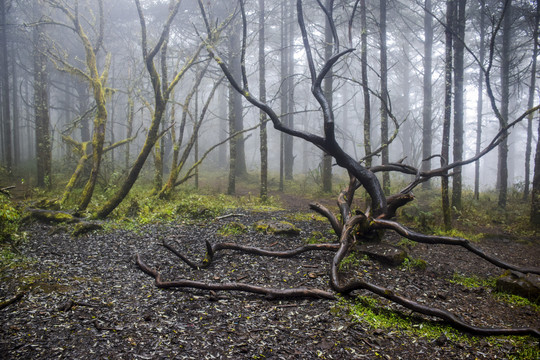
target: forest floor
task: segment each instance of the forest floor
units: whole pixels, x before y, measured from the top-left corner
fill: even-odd
[[[539,358],[538,340],[531,337],[474,337],[441,325],[437,320],[412,314],[404,308],[360,291],[355,293],[361,300],[351,297],[338,300],[269,300],[257,295],[234,292],[209,292],[188,289],[166,290],[155,287],[154,280],[136,266],[134,256],[138,253],[147,264],[161,272],[165,280],[184,278],[209,282],[242,282],[282,288],[306,286],[330,291],[328,273],[333,253],[307,253],[291,259],[274,259],[226,251],[220,254],[207,270],[192,270],[161,245],[164,239],[195,260],[204,257],[205,242],[231,242],[273,249],[288,249],[303,245],[317,231],[331,239],[330,226],[316,217],[299,216],[299,210],[306,214],[305,200],[290,198],[285,203],[286,211],[262,212],[234,210],[244,216],[162,224],[149,224],[129,230],[112,227],[75,238],[71,237],[66,227],[34,223],[26,225],[28,240],[19,248],[23,256],[1,265],[0,300],[8,299],[22,290],[26,291],[22,299],[0,311],[0,359],[159,359],[163,358],[196,359],[483,359]],[[455,279],[489,279],[502,274],[501,270],[461,248],[439,245],[411,244],[393,235],[384,239],[393,245],[406,247],[410,259],[426,265],[389,267],[363,258],[346,269],[350,276],[361,276],[377,284],[391,288],[419,302],[450,310],[474,325],[489,327],[540,327],[540,313],[537,307],[503,301],[493,288],[483,285],[466,286]],[[520,265],[539,266],[540,244],[536,238],[521,242],[501,237],[484,239],[478,244],[487,252]],[[286,237],[259,233],[252,226],[256,221],[269,218],[293,222],[301,231],[299,236]],[[241,234],[225,236],[218,234],[225,224],[235,221],[249,228]],[[377,324],[367,318],[378,316],[396,320],[397,325]],[[429,332],[432,327],[440,329],[435,335]]]

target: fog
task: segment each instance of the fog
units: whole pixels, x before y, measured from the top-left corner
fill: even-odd
[[[226,191],[229,171],[238,171],[238,165],[244,160],[248,174],[258,175],[261,169],[260,110],[240,96],[241,110],[232,105],[236,94],[203,43],[210,42],[197,0],[181,0],[167,34],[162,31],[176,2],[141,0],[138,8],[134,0],[103,1],[100,9],[100,0],[61,1],[12,0],[3,8],[2,104],[0,159],[3,171],[24,182],[62,189],[67,186],[83,157],[88,157],[75,186],[82,187],[92,173],[96,136],[101,125],[104,131],[104,148],[118,146],[105,152],[97,169],[100,184],[118,185],[135,165],[153,129],[152,122],[161,101],[165,102],[161,123],[155,129],[162,136],[153,145],[138,176],[153,178],[157,168],[165,184],[173,168],[185,160],[177,181],[187,174],[186,184],[193,184],[195,172],[189,173],[191,166],[218,143],[225,142],[208,153],[197,170],[199,177],[217,179],[221,191]],[[425,152],[425,99],[426,14],[432,17],[430,133],[432,134],[430,169],[440,166],[445,102],[445,2],[434,2],[430,13],[424,7],[427,2],[387,1],[386,55],[387,55],[389,145],[381,139],[381,32],[379,3],[366,5],[367,73],[370,109],[370,149],[388,148],[389,163],[401,162],[420,169]],[[535,5],[529,1],[512,1],[509,80],[506,86],[501,79],[503,38],[500,28],[491,41],[503,12],[498,1],[488,1],[483,11],[476,2],[467,2],[464,38],[463,160],[477,154],[478,76],[485,80],[479,65],[489,70],[489,83],[484,82],[482,97],[481,148],[485,147],[502,127],[495,111],[499,111],[506,90],[509,101],[507,123],[516,119],[529,108]],[[265,1],[265,103],[294,129],[320,134],[324,131],[320,106],[311,92],[310,72],[298,24],[295,1]],[[361,12],[354,1],[333,1],[333,17],[340,50],[356,49],[341,58],[332,69],[332,89],[330,91],[338,141],[343,149],[357,160],[365,161],[365,101],[361,69]],[[322,150],[299,138],[284,136],[267,122],[269,186],[276,188],[282,177],[322,184]],[[236,1],[203,1],[211,25],[219,28],[210,46],[231,68],[242,45],[242,24]],[[259,2],[246,0],[245,68],[250,91],[260,97]],[[526,176],[525,162],[527,149],[527,118],[512,128],[508,139],[508,185],[522,192]],[[325,15],[315,1],[303,1],[304,16],[317,70],[325,61]],[[498,149],[481,158],[479,184],[482,191],[495,189],[498,171]],[[475,162],[462,167],[463,183],[466,189],[474,189]],[[234,138],[236,170],[230,170],[230,141],[225,141],[233,132],[251,128]],[[485,11],[483,63],[480,64],[480,12]],[[49,118],[48,128],[39,132],[38,108],[43,106]],[[337,166],[332,166],[336,191],[347,174]],[[52,160],[50,170],[40,170],[39,166],[49,150]],[[383,150],[370,157],[373,166],[383,163]],[[411,175],[392,174],[392,181],[408,181],[415,177]],[[449,164],[453,159],[454,121],[452,119]],[[530,144],[534,152],[538,140],[534,130]],[[166,34],[166,52],[162,46],[155,47]],[[44,139],[50,139],[50,150],[42,147]],[[533,90],[535,104],[538,102],[538,85]],[[493,93],[494,104],[489,101],[488,85]],[[532,120],[532,129],[537,129],[538,115]],[[150,60],[144,58],[155,50],[157,55]],[[41,99],[36,94],[45,90],[46,97]],[[41,67],[36,60],[40,55],[44,59]],[[533,170],[534,153],[528,160]],[[490,63],[490,43],[494,47]],[[292,174],[287,174],[287,166],[292,167]],[[105,118],[98,120],[101,111]]]

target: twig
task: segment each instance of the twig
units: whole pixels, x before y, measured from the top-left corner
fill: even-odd
[[[17,302],[22,299],[26,292],[23,291],[23,292],[18,293],[16,296],[10,299],[0,302],[0,310],[5,308],[14,303]]]
[[[247,215],[243,214],[234,214],[230,213],[232,214],[228,214],[214,218],[217,220],[220,220],[225,219],[231,217],[242,217]]]

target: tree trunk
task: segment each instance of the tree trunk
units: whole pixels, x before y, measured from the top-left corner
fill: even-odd
[[[455,4],[455,0],[447,0],[446,5],[446,17],[445,40],[445,102],[443,126],[443,132],[441,156],[441,166],[449,164],[449,149],[450,127],[452,111],[452,45],[454,24]],[[445,230],[451,230],[451,213],[449,197],[449,183],[447,175],[441,178],[441,190],[443,219]]]
[[[230,38],[230,43],[232,55],[230,59],[231,63],[231,66],[234,70],[233,74],[237,80],[241,78],[240,61],[240,41],[239,36],[240,30],[240,26],[238,23],[234,28]],[[241,131],[244,129],[243,118],[243,113],[242,96],[232,89],[230,96],[232,96],[233,104],[232,120],[233,122],[233,133]],[[243,176],[247,174],[244,137],[240,134],[234,140],[236,149],[235,174],[238,176]]]
[[[453,161],[461,161],[463,158],[463,137],[464,127],[463,123],[464,115],[464,46],[465,26],[466,0],[457,0],[456,19],[455,30],[457,35],[453,43],[454,49],[454,108]],[[462,203],[462,167],[457,167],[452,178],[452,207],[461,211]]]
[[[20,126],[19,105],[18,101],[19,97],[18,92],[19,87],[18,86],[19,81],[17,73],[17,69],[16,54],[15,46],[13,43],[12,48],[12,78],[13,108],[13,159],[15,167],[19,166],[21,161],[20,133]]]
[[[280,74],[281,80],[280,103],[281,119],[284,124],[288,124],[288,113],[289,107],[288,103],[289,99],[288,93],[289,91],[288,70],[288,60],[289,60],[287,48],[288,44],[288,28],[287,23],[288,1],[281,1],[280,7],[281,13],[280,40]],[[280,171],[279,190],[283,192],[284,188],[285,173],[287,152],[286,147],[288,134],[280,133]]]
[[[295,0],[290,0],[290,5],[288,11],[288,17],[287,22],[288,31],[285,33],[288,39],[286,47],[287,61],[286,59],[287,67],[287,77],[285,81],[287,82],[287,91],[286,96],[288,97],[287,104],[287,124],[290,128],[294,128],[294,84],[293,80],[294,68],[294,25],[296,24],[295,19]],[[284,139],[284,176],[286,180],[293,180],[294,156],[294,149],[293,145],[294,139],[291,135],[286,135]]]
[[[198,136],[200,124],[203,120],[201,117],[199,120],[199,101],[198,97],[199,93],[198,90],[195,94],[195,102],[194,117],[199,124],[195,123],[193,127],[193,132],[192,136],[194,137],[194,163],[197,163],[199,160],[199,136]],[[194,179],[194,183],[195,189],[199,189],[199,166],[195,170]]]
[[[322,175],[322,188],[323,192],[332,192],[332,157],[327,153],[323,151],[322,167],[321,171]],[[326,17],[325,24],[325,60],[327,61],[333,54],[334,41],[330,24],[328,19]],[[333,71],[329,70],[324,80],[324,95],[331,110],[333,106]],[[333,8],[334,0],[326,0],[326,6],[327,10],[332,16],[333,12]]]
[[[423,86],[423,98],[422,121],[422,157],[423,161],[421,167],[422,171],[429,171],[431,168],[431,160],[427,160],[432,156],[432,74],[432,59],[433,37],[432,4],[432,0],[425,0],[424,25],[424,53]],[[423,189],[430,189],[430,181],[423,182]]]
[[[133,87],[129,87],[127,95],[127,107],[128,105],[127,114],[127,121],[126,138],[132,137],[133,129],[133,125],[135,110],[133,96]],[[130,144],[129,141],[126,145],[125,158],[124,157],[125,166],[125,170],[129,170],[130,148]]]
[[[536,148],[535,158],[534,173],[532,185],[532,193],[531,207],[530,220],[530,224],[540,230],[540,141],[537,141]],[[537,134],[537,139],[540,139],[540,122],[539,122]]]
[[[536,10],[535,19],[533,25],[534,26],[533,33],[533,52],[531,68],[531,75],[529,88],[528,109],[532,108],[534,104],[534,100],[536,80],[537,73],[536,75],[538,48],[538,29],[540,17],[540,1],[536,0]],[[525,158],[525,179],[523,199],[526,201],[529,195],[530,181],[530,165],[532,146],[532,134],[533,112],[528,116],[527,129],[527,134]]]
[[[389,99],[388,92],[388,78],[387,55],[387,42],[386,25],[387,19],[386,0],[380,0],[380,17],[379,21],[380,29],[380,59],[381,93],[381,99],[381,146],[383,146],[382,153],[382,164],[389,164],[388,138],[388,113],[387,108]],[[383,189],[386,195],[390,195],[390,181],[389,172],[383,172]]]
[[[367,66],[368,68],[367,59],[367,17],[366,0],[361,0],[360,3],[361,25],[361,70],[363,95],[364,109],[364,116],[363,127],[364,137],[363,135],[364,143],[364,150],[366,158],[366,167],[370,169],[372,162],[372,158],[367,155],[371,154],[371,112],[369,88]]]
[[[477,98],[477,113],[476,136],[476,156],[480,153],[481,149],[482,129],[483,107],[483,79],[484,75],[482,69],[485,56],[485,2],[482,1],[480,7],[480,36],[479,61],[480,61],[477,87],[478,89]],[[475,165],[474,199],[479,199],[480,164],[480,160],[476,160]]]
[[[504,14],[502,33],[501,68],[501,110],[500,127],[503,128],[508,124],[509,104],[509,85],[510,59],[512,16],[512,1],[508,0]],[[508,179],[508,139],[506,136],[499,145],[498,168],[498,189],[499,193],[498,202],[498,206],[504,209],[507,203]]]
[[[238,138],[234,136],[229,142],[229,173],[227,195],[234,195],[236,191],[236,178],[237,170],[236,172],[237,162],[237,152]],[[235,113],[235,99],[236,91],[229,85],[229,126],[228,133],[232,135],[235,131],[234,119]]]
[[[11,174],[13,165],[12,144],[12,133],[10,107],[10,94],[9,81],[8,58],[6,15],[6,1],[2,0],[0,3],[0,68],[2,103],[3,136],[3,140],[4,148],[3,148],[5,164],[7,171]]]
[[[34,61],[34,102],[35,124],[36,157],[37,167],[37,186],[50,189],[51,185],[51,174],[52,150],[50,134],[50,126],[48,97],[48,83],[47,60],[44,50],[45,39],[39,26],[36,26],[33,31]]]
[[[259,95],[260,99],[264,104],[266,101],[266,77],[265,54],[265,0],[259,0],[259,45],[258,52],[259,60],[258,58],[259,70]],[[268,197],[268,158],[267,135],[266,123],[267,117],[264,111],[260,110],[260,159],[261,163],[260,186],[260,196],[261,200],[266,201]]]

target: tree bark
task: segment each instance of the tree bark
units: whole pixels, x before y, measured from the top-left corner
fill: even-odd
[[[266,113],[261,109],[259,113],[260,135],[260,159],[261,163],[260,184],[260,196],[261,200],[266,201],[268,197],[268,156],[267,133],[266,125],[267,119]],[[259,79],[259,96],[262,102],[266,103],[266,81],[265,46],[265,0],[259,0],[259,45],[258,49]]]
[[[288,15],[287,22],[287,27],[288,29],[286,33],[287,39],[286,49],[287,59],[287,77],[285,80],[287,83],[287,91],[286,96],[288,97],[287,104],[287,111],[286,122],[289,127],[294,127],[294,84],[293,80],[294,70],[294,37],[295,11],[294,0],[289,0],[289,7],[287,11]],[[284,139],[284,174],[285,180],[293,180],[294,158],[294,137],[287,135]]]
[[[367,57],[367,17],[366,0],[360,0],[361,28],[361,69],[362,85],[364,109],[363,133],[364,145],[364,151],[366,158],[366,167],[371,167],[372,163],[372,157],[367,155],[371,154],[371,110],[368,75],[367,68],[368,68]]]
[[[536,148],[534,170],[534,174],[533,178],[531,196],[532,194],[531,205],[530,222],[533,227],[540,230],[540,141],[537,141]],[[540,122],[539,122],[537,134],[537,139],[540,139]]]
[[[431,168],[431,160],[429,160],[432,155],[432,122],[432,64],[433,32],[432,9],[432,0],[425,0],[424,23],[424,41],[423,96],[422,123],[422,157],[423,161],[421,167],[422,171],[429,171]],[[430,189],[430,181],[423,182],[423,189]]]
[[[512,0],[508,0],[505,7],[503,22],[502,35],[501,64],[501,106],[500,128],[504,128],[508,123],[509,108],[510,92],[509,94],[510,86],[509,81],[510,63],[512,20]],[[498,164],[498,206],[504,209],[507,203],[508,181],[508,139],[506,136],[499,145]]]
[[[2,0],[0,4],[0,68],[2,103],[3,136],[3,150],[6,169],[11,175],[13,164],[12,139],[12,132],[10,106],[11,106],[10,99],[9,73],[8,66],[7,28],[6,15],[6,1]]]
[[[322,173],[322,188],[323,192],[332,192],[332,156],[326,152],[323,152],[321,175]],[[325,17],[325,60],[327,61],[332,57],[335,38],[334,40],[332,31],[329,19]],[[333,105],[333,71],[330,69],[324,79],[324,96],[328,104],[329,109],[332,109]],[[331,17],[333,13],[334,0],[326,0],[326,8]]]
[[[34,84],[34,103],[35,125],[36,158],[37,168],[37,186],[40,187],[50,189],[52,184],[51,179],[52,148],[50,131],[48,81],[47,58],[44,52],[45,39],[41,28],[37,25],[33,30],[33,36]]]
[[[453,42],[454,52],[454,107],[453,140],[453,161],[460,161],[463,159],[464,107],[464,48],[466,0],[457,0],[456,7],[455,38]],[[452,207],[461,211],[462,203],[462,167],[457,167],[452,178]]]
[[[452,46],[455,10],[455,0],[447,0],[446,5],[446,17],[445,40],[445,106],[444,110],[443,131],[441,158],[441,166],[449,165],[449,153],[450,129],[452,110]],[[441,189],[443,220],[445,229],[450,231],[451,225],[451,213],[449,195],[449,183],[446,171],[441,178]]]
[[[531,75],[529,87],[528,108],[532,108],[534,104],[535,89],[536,81],[536,76],[538,49],[538,42],[540,14],[540,1],[536,0],[536,11],[533,24],[533,51],[531,69]],[[525,158],[525,171],[524,190],[523,199],[526,201],[529,195],[530,183],[530,166],[532,147],[532,134],[533,112],[528,116],[527,129],[527,134]]]
[[[483,67],[485,56],[485,1],[480,1],[480,36],[479,43],[480,41],[479,52],[479,70],[477,86],[477,111],[476,134],[476,154],[478,155],[481,149],[482,131],[483,107]],[[479,198],[480,168],[480,160],[476,160],[475,165],[474,197],[477,201]]]
[[[380,16],[379,20],[380,32],[380,62],[381,100],[381,146],[383,146],[382,153],[382,164],[389,164],[388,138],[388,111],[387,106],[389,100],[388,91],[388,77],[387,54],[387,36],[386,32],[387,20],[387,13],[386,0],[380,0]],[[385,195],[390,195],[390,181],[389,172],[384,172],[383,175],[383,184],[382,184]]]

